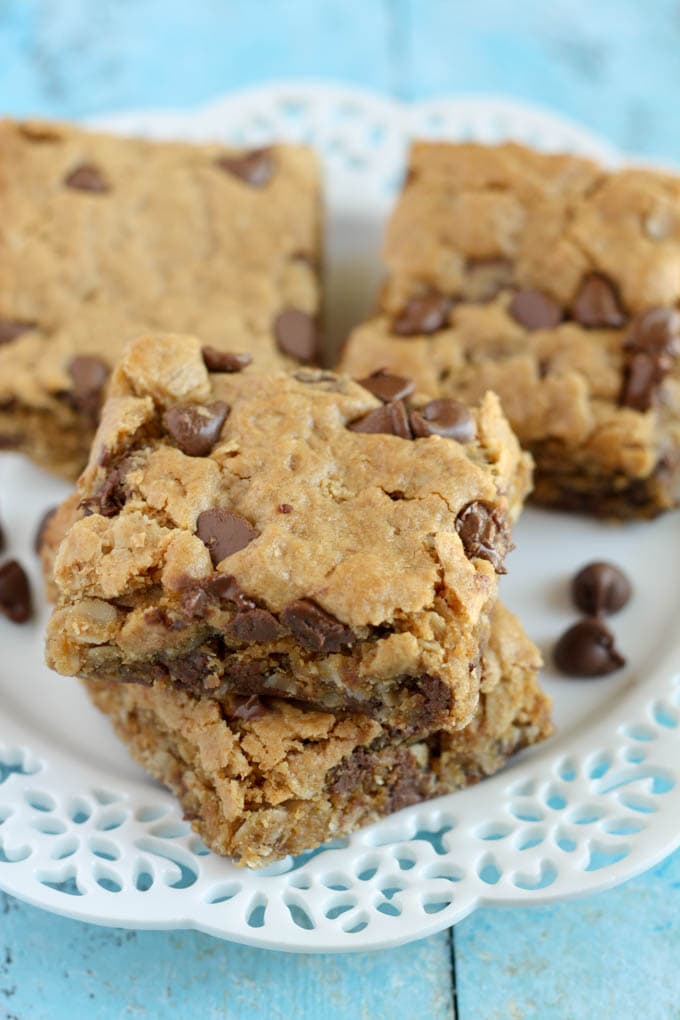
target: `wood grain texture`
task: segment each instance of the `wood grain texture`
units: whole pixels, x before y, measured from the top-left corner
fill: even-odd
[[[444,94],[503,93],[555,108],[602,133],[620,147],[638,154],[680,161],[680,105],[676,100],[680,74],[680,8],[676,0],[658,0],[644,5],[635,0],[521,0],[480,0],[469,6],[445,0],[201,0],[192,4],[171,0],[0,0],[0,106],[5,113],[75,117],[142,106],[190,106],[235,88],[276,79],[308,77],[343,81],[409,98]],[[59,919],[3,896],[0,917],[0,1016],[8,1020],[112,1020],[124,1017],[175,1019],[188,1017],[316,1020],[410,1018],[478,1020],[620,1020],[638,1016],[656,1020],[680,1018],[680,857],[679,853],[645,877],[589,900],[533,910],[479,910],[455,930],[455,999],[451,938],[448,932],[398,950],[361,956],[289,957],[226,944],[195,933],[120,932]]]

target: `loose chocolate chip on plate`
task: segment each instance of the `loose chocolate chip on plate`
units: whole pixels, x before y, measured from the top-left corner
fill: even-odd
[[[15,623],[24,623],[31,614],[31,597],[29,584],[27,576],[20,564],[15,560],[9,560],[0,567],[0,612]]]
[[[216,161],[219,168],[233,175],[252,187],[259,188],[266,186],[273,177],[275,170],[275,163],[272,151],[268,148],[262,148],[232,156],[222,156]]]
[[[365,378],[357,380],[358,384],[370,392],[384,403],[389,403],[396,400],[402,400],[412,394],[415,388],[414,382],[410,379],[389,373],[384,370],[380,369]]]
[[[245,643],[264,643],[277,640],[283,633],[283,629],[273,615],[266,610],[259,608],[255,608],[237,613],[230,623],[227,629],[227,635]]]
[[[109,186],[100,170],[95,166],[91,164],[83,164],[71,172],[64,180],[65,185],[72,189],[84,191],[92,193],[105,193],[110,190]]]
[[[192,404],[188,403],[174,405],[163,414],[164,427],[182,452],[188,455],[197,457],[206,456],[210,453],[218,440],[229,410],[228,405],[222,401],[216,401],[207,405]]]
[[[467,558],[477,558],[489,561],[497,573],[504,573],[503,562],[506,554],[510,548],[509,528],[505,519],[496,508],[490,507],[480,501],[469,504],[459,513],[456,522],[456,529],[461,539]]]
[[[525,289],[517,292],[510,303],[509,310],[510,315],[521,325],[530,331],[541,329],[548,329],[556,327],[563,320],[563,311],[559,304],[552,298],[541,291],[534,289]]]
[[[239,515],[220,508],[213,508],[200,513],[197,520],[197,534],[207,547],[214,566],[227,557],[241,550],[258,537],[259,533],[248,520]]]
[[[625,665],[625,660],[615,647],[613,635],[603,623],[596,619],[587,619],[579,622],[568,629],[557,642],[553,654],[555,664],[560,671],[568,675],[582,677],[595,677],[607,675]]]
[[[415,436],[420,437],[426,437],[436,435],[456,440],[461,443],[468,443],[474,440],[476,433],[476,424],[472,415],[466,406],[460,402],[452,399],[442,398],[430,402],[423,407],[411,412],[410,420]]]
[[[34,542],[34,549],[36,554],[40,555],[46,532],[47,526],[57,511],[57,507],[55,506],[46,511],[41,518],[35,533]]]
[[[234,373],[239,372],[253,362],[252,355],[248,353],[234,353],[225,351],[221,351],[214,347],[207,345],[202,347],[202,354],[205,365],[209,372],[220,373]]]
[[[72,359],[68,366],[68,371],[74,384],[68,395],[71,404],[80,412],[92,417],[96,416],[100,406],[103,390],[110,372],[108,365],[101,359],[95,356],[81,355]]]
[[[283,310],[274,320],[273,329],[276,342],[282,352],[302,363],[313,363],[317,358],[319,343],[319,332],[316,318],[308,313],[296,308],[291,307]]]
[[[35,328],[36,324],[35,322],[15,320],[11,319],[0,319],[0,344],[8,343],[16,339],[23,334]]]
[[[584,566],[573,578],[571,588],[573,600],[576,606],[588,615],[614,614],[626,605],[632,594],[631,584],[622,570],[613,564],[601,561],[597,561]]]
[[[623,311],[615,288],[611,281],[605,276],[597,273],[591,273],[584,278],[572,306],[571,311],[573,318],[583,326],[587,328],[620,328],[626,323],[626,317]]]
[[[446,327],[452,302],[449,297],[434,289],[424,294],[413,297],[397,315],[392,322],[392,333],[403,336],[411,336],[432,334]]]
[[[336,652],[353,641],[353,635],[350,629],[310,599],[299,599],[285,607],[280,616],[281,621],[293,634],[301,645],[309,651],[317,653],[329,653]]]
[[[413,437],[406,408],[402,401],[394,401],[377,408],[351,423],[347,426],[350,431],[374,434],[389,434],[405,439],[412,439]]]

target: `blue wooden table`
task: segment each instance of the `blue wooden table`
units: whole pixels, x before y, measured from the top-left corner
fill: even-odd
[[[579,120],[630,152],[680,163],[680,11],[675,0],[600,0],[597,4],[583,0],[481,0],[465,5],[444,0],[145,0],[0,0],[0,112],[75,117],[143,106],[188,106],[237,87],[283,78],[315,77],[350,82],[407,98],[456,93],[501,93],[548,105]],[[362,956],[290,957],[227,945],[195,933],[134,933],[101,929],[53,917],[4,896],[0,900],[0,1014],[7,1020],[112,1020],[125,1017],[183,1020],[187,1017],[328,1020],[385,1017],[478,1020],[621,1020],[644,1015],[647,1020],[680,1018],[680,853],[645,876],[621,888],[583,901],[530,910],[481,910],[449,932],[401,949]]]

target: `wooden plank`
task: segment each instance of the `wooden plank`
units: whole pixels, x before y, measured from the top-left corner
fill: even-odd
[[[299,1017],[308,1020],[378,1020],[398,1016],[404,1020],[451,1020],[452,1006],[449,933],[444,933],[393,951],[351,955],[293,956],[233,945],[193,932],[130,932],[94,927],[44,913],[2,894],[0,903],[0,1015],[7,1020],[70,1020],[80,1016],[93,1020],[118,1020],[128,1016],[144,1020],[185,1020],[193,1015],[204,1020],[288,1020]]]
[[[460,1020],[623,1020],[637,1016],[650,1020],[676,1020],[680,1015],[680,925],[677,918],[680,901],[680,851],[650,873],[617,889],[578,901],[531,909],[482,909],[458,925],[455,932],[457,995]]]

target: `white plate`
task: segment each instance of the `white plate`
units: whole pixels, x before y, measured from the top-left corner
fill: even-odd
[[[254,873],[208,853],[183,821],[173,799],[132,764],[76,683],[50,675],[42,664],[43,605],[35,622],[20,628],[0,619],[0,733],[0,886],[14,895],[55,912],[103,924],[152,928],[192,927],[235,941],[291,951],[342,951],[393,946],[452,925],[480,903],[523,904],[550,901],[609,887],[653,865],[680,843],[680,639],[678,633],[680,546],[676,513],[653,523],[615,527],[531,510],[521,520],[503,595],[544,650],[574,617],[565,586],[576,568],[592,558],[609,558],[622,565],[635,583],[635,598],[612,623],[630,665],[618,675],[598,681],[575,682],[544,674],[554,700],[558,736],[520,757],[501,774],[468,791],[405,810],[335,846]],[[113,118],[109,127],[156,136],[222,139],[251,145],[278,137],[312,142],[326,157],[329,215],[329,306],[335,339],[366,312],[380,274],[377,252],[384,214],[401,172],[406,141],[411,134],[492,140],[511,137],[542,147],[586,152],[614,163],[616,156],[605,144],[552,115],[500,100],[441,101],[406,107],[362,93],[321,86],[295,85],[262,88],[186,113],[152,113]],[[36,593],[41,589],[31,538],[42,511],[65,491],[62,485],[11,454],[0,460],[1,510],[13,553],[29,566]]]

